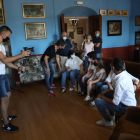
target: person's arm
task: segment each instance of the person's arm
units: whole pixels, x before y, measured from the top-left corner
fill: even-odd
[[[44,59],[47,69],[46,68],[46,73],[49,74],[50,73],[50,69],[48,64],[48,60],[49,56],[45,55]]]
[[[2,52],[1,50],[0,52],[0,60],[3,64],[10,63],[16,60],[26,56],[29,56],[30,52],[29,50],[27,51],[23,51],[18,55],[10,57],[5,56]]]
[[[83,65],[83,61],[80,66],[80,73],[81,75],[84,74]]]
[[[113,90],[113,88],[111,84],[109,83],[111,82],[106,82],[109,88],[109,89]]]
[[[56,60],[58,65],[59,71],[61,71],[60,60],[60,56],[56,54]]]
[[[94,43],[94,47],[99,47],[101,43]]]
[[[65,64],[65,67],[67,71],[71,71],[71,69],[67,66]]]
[[[84,83],[84,78],[90,75],[93,71],[93,69],[90,69],[82,78],[82,83]]]
[[[25,67],[23,66],[17,67],[19,66],[17,66],[12,63],[6,63],[6,66],[10,67],[10,68],[22,71],[26,70],[25,69]]]
[[[102,78],[104,74],[104,71],[102,74],[101,72],[98,78],[98,79],[90,81],[92,84],[99,82]]]

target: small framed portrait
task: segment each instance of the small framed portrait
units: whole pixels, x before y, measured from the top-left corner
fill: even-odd
[[[108,36],[115,36],[123,34],[122,33],[122,20],[108,20],[107,28],[108,30]]]
[[[126,16],[127,18],[128,14],[128,11],[122,11],[122,16]]]
[[[47,38],[46,27],[46,23],[44,22],[35,22],[31,23],[24,23],[25,25],[25,30],[26,40],[31,40],[42,39],[46,39]]]
[[[83,27],[77,27],[77,34],[83,34]]]
[[[45,13],[44,4],[22,4],[23,16],[23,18],[45,18]]]
[[[135,16],[135,26],[140,26],[140,16]]]
[[[69,37],[70,35],[73,40],[74,38],[74,32],[69,32]]]
[[[108,10],[108,16],[114,16],[114,10]]]
[[[100,13],[102,16],[106,16],[106,10],[102,9],[100,9]]]
[[[115,10],[115,16],[121,16],[121,10]]]

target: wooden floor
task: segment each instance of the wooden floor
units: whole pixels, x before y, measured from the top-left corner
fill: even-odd
[[[68,89],[65,93],[61,93],[60,82],[57,78],[54,83],[60,88],[53,90],[57,97],[52,97],[48,96],[46,87],[44,81],[41,81],[27,84],[23,87],[17,87],[15,88],[26,92],[22,93],[15,91],[12,95],[10,102],[9,111],[9,115],[16,115],[19,117],[15,120],[11,122],[21,129],[17,132],[13,133],[5,132],[0,129],[0,140],[108,140],[113,131],[113,127],[101,127],[96,125],[96,121],[103,119],[96,107],[92,107],[88,106],[88,102],[83,101],[84,97],[79,97],[76,92],[69,92]]]

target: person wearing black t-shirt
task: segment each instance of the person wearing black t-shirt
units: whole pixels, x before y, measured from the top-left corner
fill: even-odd
[[[45,73],[45,81],[49,92],[48,96],[49,95],[54,97],[55,95],[51,89],[52,88],[57,88],[53,83],[53,82],[55,71],[53,64],[51,61],[51,59],[55,57],[56,56],[56,52],[60,49],[64,49],[65,47],[65,42],[62,40],[58,40],[60,41],[57,41],[56,45],[49,46],[44,53],[41,58],[41,64]]]
[[[100,36],[100,32],[101,31],[97,30],[95,32],[95,38],[93,38],[94,48],[95,53],[96,51],[96,56],[97,58],[101,58],[102,56],[102,38]]]
[[[65,64],[68,57],[68,54],[70,50],[72,47],[71,43],[69,39],[67,39],[67,33],[66,32],[62,32],[61,37],[60,41],[61,40],[63,40],[66,44],[65,48],[57,51],[56,59],[58,64],[60,64],[58,66],[60,67],[61,65],[61,73],[63,73],[66,69],[65,68]],[[61,58],[61,62],[60,60]]]

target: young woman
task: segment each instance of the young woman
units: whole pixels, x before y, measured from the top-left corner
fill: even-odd
[[[78,74],[83,73],[83,62],[79,57],[75,56],[75,54],[73,50],[70,50],[68,54],[68,58],[65,65],[66,69],[66,70],[62,75],[62,83],[61,81],[62,85],[62,92],[65,92],[66,88],[65,89],[65,84],[67,76],[70,76],[71,82],[71,88],[68,90],[72,91],[74,90],[75,84],[75,78]]]
[[[86,101],[90,100],[90,94],[92,87],[95,91],[95,84],[99,82],[104,81],[106,77],[106,73],[103,65],[102,59],[98,58],[97,58],[95,62],[94,60],[94,65],[97,66],[95,70],[94,71],[93,75],[91,77],[87,82],[87,95],[85,99],[83,100]]]
[[[87,35],[86,40],[86,41],[82,43],[81,49],[84,54],[84,60],[83,58],[84,62],[84,71],[87,70],[88,59],[87,54],[92,51],[94,51],[94,44],[93,44],[91,35]]]

